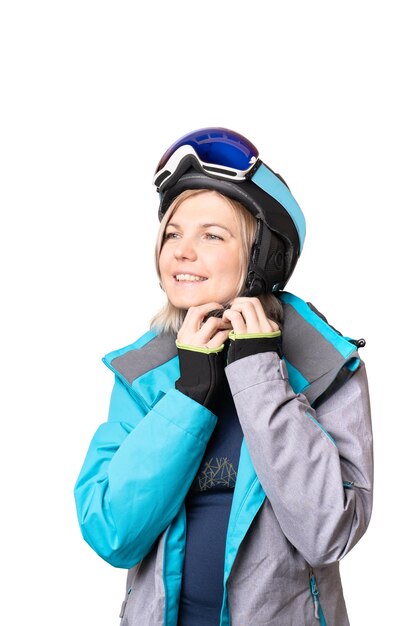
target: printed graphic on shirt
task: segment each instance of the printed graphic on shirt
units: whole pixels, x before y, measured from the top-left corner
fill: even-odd
[[[203,467],[197,475],[192,486],[193,491],[204,491],[215,488],[234,489],[236,481],[236,472],[231,461],[226,457],[222,457],[218,458],[211,458],[205,462]]]

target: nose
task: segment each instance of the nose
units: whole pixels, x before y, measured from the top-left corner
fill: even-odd
[[[184,236],[180,239],[178,239],[174,251],[174,255],[176,259],[181,259],[196,260],[197,256],[196,248],[191,238],[187,238]]]

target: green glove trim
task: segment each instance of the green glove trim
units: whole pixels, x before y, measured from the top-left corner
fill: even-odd
[[[176,340],[176,344],[177,348],[178,348],[195,352],[198,352],[206,354],[218,353],[222,351],[224,347],[224,344],[216,348],[210,348],[204,347],[194,346],[183,344],[177,341]]]
[[[252,333],[240,334],[233,332],[235,331],[230,331],[229,335],[228,335],[231,340],[242,339],[265,338],[273,338],[281,336],[281,329],[276,331],[272,331],[268,333]]]

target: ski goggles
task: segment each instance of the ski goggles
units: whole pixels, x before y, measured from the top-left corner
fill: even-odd
[[[250,141],[240,134],[225,128],[208,127],[194,131],[180,138],[166,151],[160,160],[155,172],[153,182],[158,191],[162,192],[175,184],[191,166],[209,176],[235,182],[250,180],[282,205],[292,218],[298,232],[301,251],[305,237],[305,221],[302,211],[286,185],[276,174],[259,159],[259,153],[257,149]]]
[[[156,169],[154,183],[158,188],[175,183],[178,178],[177,174],[181,167],[181,163],[185,160],[190,164],[191,162],[208,175],[228,180],[244,180],[250,177],[250,173],[258,161],[259,153],[255,146],[242,135],[224,128],[204,128],[190,133],[177,140],[163,155]]]

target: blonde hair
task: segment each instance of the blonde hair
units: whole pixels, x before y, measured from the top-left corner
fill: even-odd
[[[155,249],[155,264],[158,277],[161,281],[159,266],[159,259],[164,240],[166,226],[180,205],[187,199],[205,193],[214,194],[228,203],[232,210],[238,222],[242,245],[240,251],[240,280],[232,299],[244,293],[250,254],[256,232],[257,220],[241,203],[214,190],[202,189],[185,190],[175,198],[165,213],[159,227]],[[150,321],[150,327],[163,332],[171,332],[177,334],[183,323],[187,310],[175,307],[168,299],[166,303]],[[278,323],[282,321],[283,313],[281,304],[275,295],[269,293],[258,295],[267,316]]]

